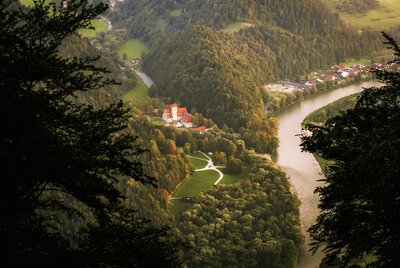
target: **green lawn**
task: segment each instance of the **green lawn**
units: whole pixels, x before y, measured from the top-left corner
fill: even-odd
[[[198,169],[205,168],[208,162],[206,161],[208,160],[202,160],[193,158],[189,158],[191,162],[195,169]]]
[[[130,90],[123,95],[122,98],[123,101],[127,102],[131,101],[132,102],[142,102],[147,96],[148,98],[148,89],[142,80],[143,79],[138,78],[138,83],[134,89]]]
[[[234,33],[240,30],[241,29],[248,27],[252,27],[254,25],[249,23],[243,22],[239,22],[235,23],[231,23],[224,28],[220,30],[223,32],[228,33]]]
[[[176,9],[174,10],[169,13],[170,15],[170,16],[174,17],[178,17],[181,16],[182,12],[182,9]]]
[[[149,52],[149,48],[143,42],[138,39],[129,39],[122,45],[118,51],[119,56],[122,58],[125,52],[128,58],[136,57],[140,57],[142,54],[143,53],[147,53]]]
[[[154,118],[154,117],[150,119],[150,121],[152,124],[159,125],[165,125],[166,123],[165,121],[159,118]]]
[[[250,169],[249,167],[243,167],[242,172],[242,174],[229,174],[225,173],[225,168],[221,168],[220,170],[224,173],[224,177],[222,179],[219,183],[220,184],[228,185],[231,184],[247,179],[248,175],[249,175]]]
[[[95,28],[94,30],[90,29],[79,29],[78,31],[87,37],[94,37],[99,33],[108,31],[108,24],[106,20],[99,19],[95,19],[91,21],[92,26]]]
[[[203,159],[207,161],[209,160],[204,156],[205,155],[200,152],[195,152],[191,154],[191,156]]]
[[[26,6],[29,7],[33,6],[33,2],[35,1],[31,0],[19,0],[21,4]],[[51,0],[46,0],[45,3],[47,3],[51,2]]]
[[[202,171],[196,172],[192,175],[178,188],[174,194],[174,197],[180,197],[195,196],[208,189],[214,185],[214,184],[217,180],[219,176],[219,175],[216,171],[212,170],[205,170],[207,171]]]
[[[171,213],[176,216],[189,209],[192,205],[190,202],[186,201],[183,199],[173,199],[172,201],[171,199],[171,204],[169,204],[168,208]]]
[[[399,0],[380,0],[380,8],[368,11],[365,15],[357,13],[353,14],[343,13],[339,13],[342,19],[358,28],[362,28],[368,26],[375,29],[387,29],[391,27],[400,26],[400,16],[399,7],[400,3]],[[331,9],[336,10],[335,7],[340,0],[323,0]]]

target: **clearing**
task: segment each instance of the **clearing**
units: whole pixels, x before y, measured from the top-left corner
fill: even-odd
[[[240,174],[229,174],[225,173],[225,168],[220,168],[220,169],[224,174],[224,176],[220,182],[220,184],[226,185],[233,184],[246,179],[250,172],[250,168],[248,167],[242,167],[242,173]]]
[[[182,9],[176,9],[172,11],[168,14],[173,17],[177,17],[181,16],[182,12]]]
[[[255,25],[245,22],[238,22],[234,23],[231,23],[227,25],[227,26],[220,30],[225,33],[229,33],[231,34],[236,32],[244,28],[251,27]]]
[[[198,195],[207,190],[218,183],[226,185],[236,183],[247,178],[250,171],[250,167],[243,167],[241,174],[230,174],[222,173],[225,171],[225,167],[215,167],[210,161],[211,159],[205,154],[199,151],[189,155],[192,165],[196,168],[196,172],[190,176],[180,185],[178,185],[177,189],[172,193],[172,197],[169,203],[169,208],[172,214],[177,215],[189,209],[192,205],[191,197]]]
[[[35,4],[33,4],[33,0],[19,0],[21,4],[27,6],[27,7],[31,7]],[[50,0],[45,0],[45,2],[46,4],[52,1]]]
[[[137,81],[138,81],[136,86],[134,89],[127,91],[124,95],[123,93],[122,100],[126,102],[132,101],[130,102],[135,102],[139,103],[143,101],[147,96],[148,98],[148,89],[146,85],[144,83],[142,79],[138,77]]]
[[[79,29],[79,32],[83,34],[84,36],[89,37],[94,37],[99,33],[108,31],[109,26],[107,21],[103,19],[95,19],[91,21],[91,25],[96,29]]]
[[[198,158],[190,157],[190,160],[195,169],[202,169],[206,167],[208,163],[209,162],[205,159],[202,159]]]
[[[218,171],[212,170],[205,170],[203,171],[197,171],[181,184],[179,188],[174,192],[174,197],[182,197],[195,196],[208,189],[213,186],[219,177]]]
[[[365,27],[369,27],[380,30],[387,29],[393,27],[400,26],[399,0],[379,0],[380,6],[378,9],[370,10],[365,14],[356,13],[352,14],[338,12],[343,20],[355,26],[356,28],[361,29]],[[336,11],[336,6],[339,2],[339,0],[323,0],[332,10]]]
[[[146,54],[147,53],[149,52],[149,49],[146,44],[141,41],[138,39],[129,39],[122,45],[118,51],[120,58],[123,58],[125,52],[129,60],[129,58],[137,57],[141,57],[142,53]]]

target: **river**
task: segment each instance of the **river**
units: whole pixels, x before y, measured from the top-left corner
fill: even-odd
[[[278,136],[280,143],[277,153],[277,164],[287,172],[301,202],[300,211],[300,217],[303,233],[315,222],[319,212],[317,206],[319,201],[317,196],[314,192],[315,188],[320,185],[319,180],[324,178],[321,170],[313,155],[309,153],[301,152],[300,143],[300,136],[295,136],[301,132],[301,123],[308,114],[332,102],[348,95],[362,91],[362,87],[380,86],[379,82],[367,82],[357,85],[353,85],[337,89],[305,101],[284,110],[277,116],[279,120],[280,124],[278,132]],[[310,268],[317,267],[324,256],[320,252],[314,255],[308,252],[310,239],[306,233],[306,248],[300,258],[298,267]]]

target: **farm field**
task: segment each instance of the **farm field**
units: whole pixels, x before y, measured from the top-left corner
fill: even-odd
[[[357,13],[351,14],[340,12],[339,13],[342,19],[347,22],[360,29],[365,27],[369,27],[380,30],[385,29],[392,27],[400,26],[400,14],[399,10],[400,4],[399,0],[379,0],[380,6],[378,9],[370,10],[365,14],[366,15]],[[323,0],[332,10],[336,11],[336,6],[339,2],[339,0]]]

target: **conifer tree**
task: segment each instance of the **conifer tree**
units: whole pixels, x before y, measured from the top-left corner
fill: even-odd
[[[93,65],[97,58],[63,58],[57,53],[66,37],[77,34],[77,29],[90,27],[90,21],[107,9],[106,4],[88,5],[87,1],[68,1],[67,5],[45,4],[44,0],[37,0],[32,8],[25,8],[14,0],[0,1],[0,118],[2,126],[0,133],[0,160],[3,167],[2,172],[0,233],[2,246],[0,264],[12,266],[90,266],[108,266],[127,267],[157,263],[171,266],[178,261],[174,244],[170,239],[169,228],[156,230],[123,206],[124,197],[116,188],[116,183],[122,179],[132,179],[147,184],[154,184],[153,180],[143,173],[142,164],[135,157],[143,151],[136,143],[136,137],[127,129],[130,112],[121,102],[99,109],[78,102],[76,96],[83,92],[98,89],[115,82],[104,78],[106,69]],[[81,211],[89,211],[91,223],[81,230],[79,237],[72,237],[64,232],[63,219],[85,218]]]

